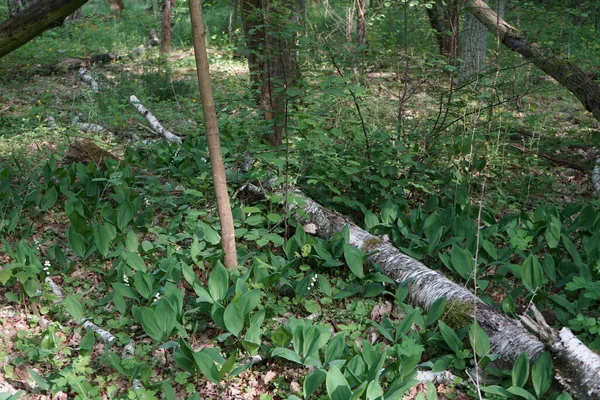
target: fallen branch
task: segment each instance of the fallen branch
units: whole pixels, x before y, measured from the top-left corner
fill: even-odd
[[[538,335],[543,343],[548,346],[552,353],[555,367],[558,372],[557,380],[576,398],[589,399],[600,399],[600,356],[588,348],[567,328],[562,328],[559,332],[547,324],[542,314],[532,304],[533,319],[526,314],[520,317],[524,324]]]
[[[156,45],[160,44],[160,40],[155,29],[151,29],[151,37],[146,43],[139,46],[132,50],[128,55],[131,60],[135,59],[141,56],[148,48],[156,46]]]
[[[130,95],[130,102],[138,111],[142,115],[143,115],[150,124],[152,129],[158,134],[164,137],[167,141],[172,142],[182,143],[182,139],[172,133],[161,125],[159,121],[154,117],[152,113],[143,106],[135,95]]]
[[[420,262],[406,255],[384,240],[365,231],[341,215],[325,208],[306,196],[299,189],[294,189],[295,199],[289,206],[302,224],[313,224],[318,236],[329,239],[336,233],[347,227],[349,232],[349,244],[371,254],[368,259],[381,267],[384,273],[396,282],[405,284],[409,291],[409,300],[415,305],[427,310],[437,300],[441,298],[473,305],[472,315],[490,338],[491,352],[498,355],[495,365],[500,368],[511,369],[518,356],[523,352],[527,354],[530,360],[535,360],[544,350],[544,343],[528,332],[520,322],[509,317],[485,303],[466,289],[425,266]],[[600,362],[597,356],[577,340],[568,329],[563,328],[557,336],[565,343],[561,346],[549,344],[550,351],[565,361],[556,367],[559,381],[565,383],[567,388],[587,388],[583,391],[574,391],[585,399],[598,398],[600,379]],[[579,365],[593,372],[583,375],[573,374],[572,365]],[[247,185],[247,189],[254,195],[265,195],[265,191],[254,185]]]
[[[87,83],[91,86],[92,90],[95,94],[99,92],[99,86],[97,82],[92,76],[87,73],[86,69],[82,67],[82,68],[79,69],[79,76],[82,81]]]
[[[104,133],[112,135],[114,134],[101,125],[96,124],[92,123],[86,123],[78,122],[83,118],[81,113],[76,116],[72,119],[72,124],[82,131],[90,133]]]
[[[547,153],[539,151],[535,151],[527,149],[525,147],[515,144],[511,144],[512,147],[523,152],[536,155],[545,158],[549,160],[555,164],[564,166],[586,173],[588,172],[588,169],[583,166],[573,162],[559,158]]]

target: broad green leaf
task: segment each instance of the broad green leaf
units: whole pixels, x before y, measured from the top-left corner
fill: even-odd
[[[125,240],[125,245],[127,250],[131,252],[137,252],[138,250],[139,242],[137,234],[132,230],[129,230],[127,234]]]
[[[538,358],[533,365],[531,374],[532,376],[532,383],[537,397],[540,398],[544,395],[549,388],[553,381],[553,371],[552,358],[548,352],[543,352]]]
[[[473,271],[474,267],[474,262],[473,255],[467,250],[460,247],[455,244],[452,248],[450,254],[451,262],[455,272],[459,274],[464,280],[469,280]]]
[[[520,397],[521,398],[528,400],[536,400],[536,397],[534,396],[526,390],[524,388],[516,386],[512,386],[507,389],[507,391],[514,395],[516,395]]]
[[[369,230],[375,226],[379,224],[379,220],[377,216],[372,212],[368,210],[365,214],[365,227]]]
[[[178,339],[179,345],[174,352],[174,360],[177,366],[186,371],[192,373],[196,368],[196,363],[193,349],[182,339]]]
[[[558,400],[573,400],[573,399],[569,393],[565,391],[564,391],[555,399]]]
[[[341,358],[344,354],[346,348],[345,339],[345,333],[339,333],[333,337],[329,342],[325,354],[325,363],[330,363],[330,362]]]
[[[231,302],[225,309],[224,314],[224,321],[226,329],[238,338],[244,326],[244,316],[243,311],[240,306],[236,303]]]
[[[346,244],[344,246],[344,257],[347,264],[352,273],[359,278],[364,278],[363,265],[363,255],[362,251],[350,245]]]
[[[521,271],[523,284],[529,292],[534,293],[542,286],[543,282],[543,270],[540,263],[535,255],[531,254],[527,258],[524,263]]]
[[[306,376],[304,380],[303,387],[303,391],[304,397],[308,399],[321,385],[325,381],[327,374],[326,370],[320,369],[315,369]]]
[[[98,224],[93,226],[93,232],[94,242],[100,253],[105,257],[108,253],[110,248],[110,244],[116,236],[116,230],[114,226],[108,223],[102,225]]]
[[[219,377],[219,373],[217,367],[211,354],[204,349],[194,353],[194,358],[197,366],[202,374],[208,379],[214,383],[218,384],[220,380]]]
[[[130,287],[122,283],[118,282],[115,282],[111,284],[114,290],[124,297],[130,298],[136,300],[138,299],[138,296],[136,292]]]
[[[550,223],[549,223],[545,233],[546,240],[548,244],[548,247],[552,249],[557,248],[560,242],[561,234],[561,224],[559,220],[555,217],[551,215]]]
[[[483,357],[489,354],[490,348],[490,341],[489,337],[485,331],[481,328],[477,321],[474,321],[471,326],[469,330],[469,338],[471,345],[474,349],[476,354],[480,357]]]
[[[117,210],[116,223],[119,230],[123,231],[132,220],[134,216],[134,208],[130,201],[125,201],[119,206]]]
[[[511,372],[512,378],[512,387],[524,387],[529,377],[529,361],[528,357],[526,353],[521,353],[517,359],[515,363]]]
[[[557,277],[556,276],[556,272],[554,259],[552,255],[548,253],[547,252],[544,256],[543,263],[543,268],[546,275],[551,281],[556,282]]]
[[[155,312],[151,309],[147,307],[141,307],[139,317],[140,315],[140,322],[144,330],[150,337],[156,341],[161,341],[163,338],[163,334],[164,334],[161,321],[158,318]]]
[[[209,293],[214,300],[220,302],[225,298],[227,292],[229,279],[227,270],[222,264],[221,262],[217,262],[214,268],[209,277],[208,284]]]
[[[427,312],[426,321],[427,326],[432,325],[442,314],[445,308],[446,302],[446,297],[441,297],[434,301]]]
[[[438,323],[442,337],[451,350],[455,352],[455,354],[460,352],[463,348],[462,343],[454,331],[443,322],[444,321],[439,320]]]
[[[329,370],[326,377],[326,384],[327,392],[331,400],[349,400],[352,396],[352,392],[348,383],[348,382],[341,371],[336,365],[332,365]]]
[[[443,228],[443,223],[440,214],[435,212],[428,216],[425,220],[423,224],[423,231],[427,239],[431,239],[436,235],[440,228],[444,229]]]
[[[146,272],[147,268],[144,261],[139,254],[132,252],[124,251],[121,256],[128,266],[137,271]]]
[[[575,246],[569,237],[562,233],[561,237],[565,248],[571,256],[576,264],[581,264],[582,262],[581,258]]]
[[[79,322],[83,319],[84,315],[83,313],[83,309],[80,303],[73,295],[68,295],[65,300],[65,303],[67,310],[75,320]]]
[[[40,209],[41,211],[45,211],[52,207],[56,202],[58,197],[58,195],[57,191],[55,187],[53,187],[45,193],[40,203]]]
[[[170,334],[173,330],[175,326],[177,314],[177,310],[173,306],[166,298],[161,298],[156,304],[154,311],[157,317],[160,322],[163,335]]]
[[[67,237],[69,245],[76,255],[80,257],[84,257],[86,250],[85,240],[84,240],[83,236],[76,231],[73,226],[69,226],[67,233]]]
[[[303,364],[302,361],[301,357],[295,352],[289,349],[284,348],[280,347],[276,347],[276,348],[272,350],[271,355],[273,357],[281,357],[293,362],[300,364]]]
[[[152,294],[153,284],[153,280],[151,276],[146,273],[140,271],[136,271],[134,277],[134,286],[138,293],[144,298],[149,300]]]
[[[202,231],[204,235],[203,239],[207,242],[214,245],[218,244],[220,241],[220,237],[218,233],[209,225],[203,222],[199,221],[200,230]]]
[[[27,367],[26,368],[32,378],[41,390],[47,390],[51,387],[47,380],[35,371],[34,370]]]
[[[366,399],[369,400],[379,400],[383,399],[383,390],[381,386],[377,380],[371,380],[368,384],[367,388],[366,389]]]

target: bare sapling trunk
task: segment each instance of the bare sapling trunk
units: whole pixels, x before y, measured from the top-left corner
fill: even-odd
[[[449,0],[444,2],[441,0],[436,0],[432,7],[426,9],[427,16],[439,47],[440,54],[446,57],[449,64],[454,65],[458,56],[459,42],[459,7],[458,0]]]
[[[536,43],[531,42],[518,30],[499,17],[483,0],[472,0],[470,12],[482,23],[505,45],[512,50],[517,52],[557,81],[575,95],[589,112],[600,122],[600,86],[584,71],[568,60]]]
[[[161,44],[160,53],[163,55],[168,55],[170,51],[171,37],[171,12],[172,0],[163,0],[162,21]]]
[[[205,41],[206,35],[200,0],[189,0],[189,4],[192,27],[193,39],[198,78],[206,132],[217,203],[218,211],[221,227],[221,241],[224,254],[224,263],[227,268],[237,268],[237,258],[234,231],[233,220],[227,188],[226,175],[222,156],[216,112],[212,91],[208,60]]]

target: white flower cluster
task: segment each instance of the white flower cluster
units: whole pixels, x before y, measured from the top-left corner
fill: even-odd
[[[318,275],[316,273],[311,279],[311,283],[309,285],[308,289],[309,291],[314,289],[315,283],[316,283],[318,279]]]
[[[123,281],[126,286],[130,286],[129,283],[129,277],[127,275],[123,275]]]
[[[154,297],[154,301],[152,302],[156,303],[159,299],[160,301],[161,296],[160,293],[157,292]]]
[[[43,265],[43,271],[47,274],[49,274],[49,269],[51,265],[50,261],[46,260]]]

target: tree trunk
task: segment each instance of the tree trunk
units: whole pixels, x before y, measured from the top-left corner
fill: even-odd
[[[73,13],[89,0],[40,0],[0,24],[0,58],[20,47],[45,31],[52,28],[62,25],[66,17]]]
[[[15,15],[19,13],[22,8],[24,8],[24,4],[23,4],[22,0],[7,0],[8,9],[9,13],[9,17],[15,16]]]
[[[291,206],[297,211],[297,217],[301,222],[314,224],[318,236],[329,240],[336,233],[347,227],[349,232],[349,244],[371,255],[368,259],[381,267],[384,273],[396,282],[405,284],[409,291],[409,299],[415,305],[427,310],[437,300],[442,298],[472,305],[472,316],[490,337],[491,351],[499,356],[494,362],[497,367],[509,370],[522,352],[526,352],[530,360],[534,360],[545,350],[543,343],[527,331],[521,322],[509,318],[503,313],[485,303],[462,286],[450,281],[440,274],[428,268],[420,262],[404,254],[390,244],[380,238],[365,231],[340,214],[329,210],[307,197],[300,190],[295,190],[296,199]],[[548,349],[556,360],[555,365],[558,381],[583,399],[598,399],[600,395],[600,357],[575,338],[568,328],[563,328],[555,337],[543,339],[548,345]],[[526,318],[527,326],[535,329]],[[253,192],[261,188],[248,188]]]
[[[272,132],[265,137],[269,143],[275,146],[281,145],[283,138],[283,130],[285,125],[286,101],[286,90],[297,81],[299,73],[296,55],[296,35],[289,32],[295,27],[299,27],[301,16],[296,8],[301,3],[294,0],[242,0],[241,5],[244,30],[246,37],[247,55],[251,80],[255,90],[259,88],[257,99],[257,106],[263,113],[265,120],[272,121]]]
[[[356,43],[357,47],[365,46],[366,42],[367,29],[366,20],[366,14],[367,4],[366,0],[356,0],[356,6],[357,18],[356,22],[357,26],[356,31],[357,31],[356,38]]]
[[[445,6],[442,0],[437,0],[430,8],[426,8],[427,17],[434,32],[439,47],[440,53],[448,59],[448,63],[453,66],[458,56],[459,42],[459,5],[457,0],[448,0]]]
[[[200,0],[189,0],[190,15],[191,17],[194,48],[205,126],[217,203],[218,211],[221,227],[221,242],[224,254],[224,263],[227,268],[237,268],[237,258],[232,214],[227,187],[225,170],[222,156],[216,112],[212,91],[208,59],[205,40],[206,35]]]
[[[162,16],[161,46],[160,53],[163,55],[168,55],[170,51],[171,37],[171,10],[172,0],[163,0],[162,7],[163,5]]]
[[[485,65],[487,46],[487,28],[470,13],[466,13],[464,25],[461,34],[461,39],[460,56],[461,62],[458,75],[458,81],[460,82],[471,76],[479,74],[485,69]]]
[[[121,13],[124,9],[124,5],[123,0],[109,0],[111,13],[112,12],[114,13],[116,12]]]
[[[587,74],[574,64],[536,43],[529,42],[520,31],[513,27],[501,18],[482,0],[473,0],[470,12],[481,22],[510,49],[519,53],[527,60],[555,79],[562,85],[574,94],[589,112],[600,122],[600,86]]]

